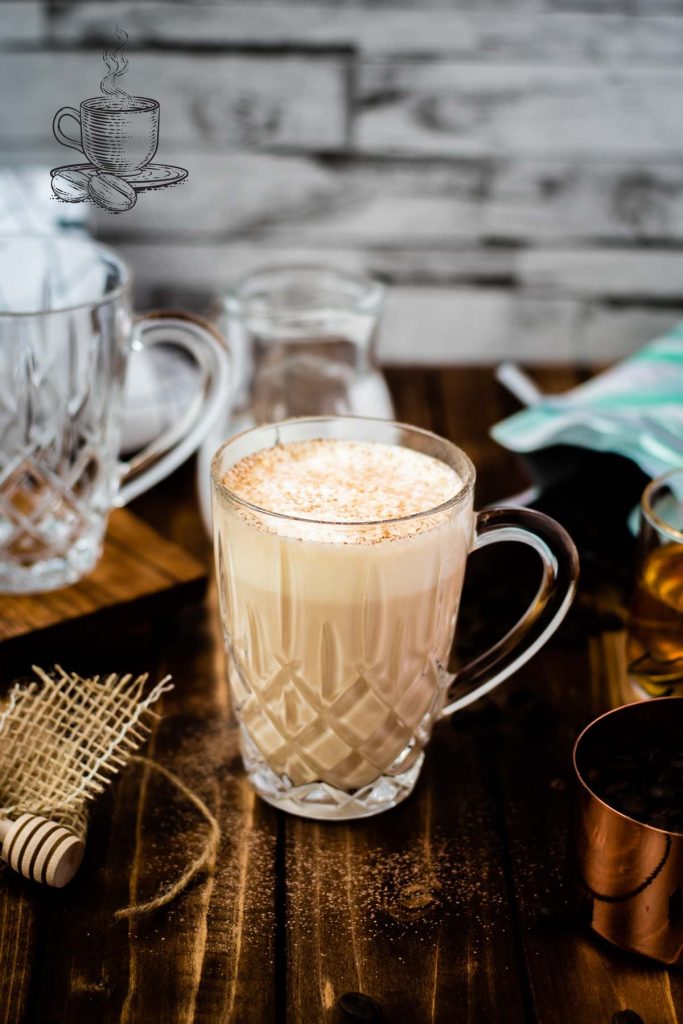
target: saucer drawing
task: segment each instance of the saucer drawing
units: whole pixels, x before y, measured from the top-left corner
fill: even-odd
[[[105,48],[102,56],[108,72],[100,83],[100,94],[82,100],[79,107],[63,106],[54,115],[51,132],[58,143],[89,157],[91,162],[59,166],[51,170],[51,192],[58,201],[68,203],[91,202],[112,214],[120,214],[131,210],[136,204],[139,192],[173,186],[188,178],[188,170],[177,166],[151,162],[158,150],[160,107],[158,101],[149,97],[132,95],[123,88],[119,79],[128,72],[129,60],[122,52],[129,35],[117,25],[115,46]],[[102,166],[133,166],[138,162],[143,164],[142,169],[132,172],[102,172]],[[70,121],[78,127],[67,132],[61,125]]]
[[[130,173],[120,173],[115,176],[125,179],[137,192],[157,188],[161,188],[176,184],[184,180],[188,175],[188,171],[180,166],[151,163],[138,171]],[[66,171],[80,171],[90,176],[98,173],[98,168],[89,163],[65,165],[55,168],[51,172],[51,176]]]

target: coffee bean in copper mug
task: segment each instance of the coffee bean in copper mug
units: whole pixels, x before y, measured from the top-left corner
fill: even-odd
[[[634,747],[631,742],[626,750],[614,736],[611,747],[596,748],[593,752],[593,759],[585,774],[594,791],[605,803],[624,814],[646,824],[669,831],[683,832],[683,754],[657,736],[643,736]]]

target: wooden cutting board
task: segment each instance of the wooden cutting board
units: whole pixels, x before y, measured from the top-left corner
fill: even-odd
[[[102,559],[92,573],[71,587],[36,595],[0,595],[0,642],[16,639],[36,631],[48,629],[110,609],[183,590],[192,584],[198,584],[207,577],[206,567],[177,545],[165,539],[147,524],[126,510],[122,509],[111,513]]]

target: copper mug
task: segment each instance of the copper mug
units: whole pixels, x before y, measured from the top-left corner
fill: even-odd
[[[587,779],[599,747],[632,745],[634,752],[642,745],[642,738],[646,733],[656,734],[663,745],[669,741],[683,747],[683,701],[676,697],[666,697],[626,705],[606,713],[589,724],[579,736],[574,747],[573,762],[577,781],[572,845],[581,898],[592,930],[615,945],[668,964],[683,964],[683,835],[639,822],[605,803],[592,789]]]

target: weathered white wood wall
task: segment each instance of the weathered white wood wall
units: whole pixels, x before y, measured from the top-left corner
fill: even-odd
[[[404,0],[207,2],[139,0],[0,0],[0,164],[53,166],[79,159],[52,139],[50,122],[56,109],[97,93],[103,70],[101,54],[119,24],[129,33],[127,89],[161,101],[160,159],[188,167],[191,178],[177,189],[143,194],[133,211],[118,218],[90,209],[93,230],[123,251],[135,268],[141,302],[203,303],[234,276],[260,263],[290,258],[331,262],[372,272],[392,285],[380,348],[384,361],[492,361],[506,356],[545,363],[575,358],[599,363],[627,353],[683,316],[683,0],[494,0],[484,6],[472,0]]]

